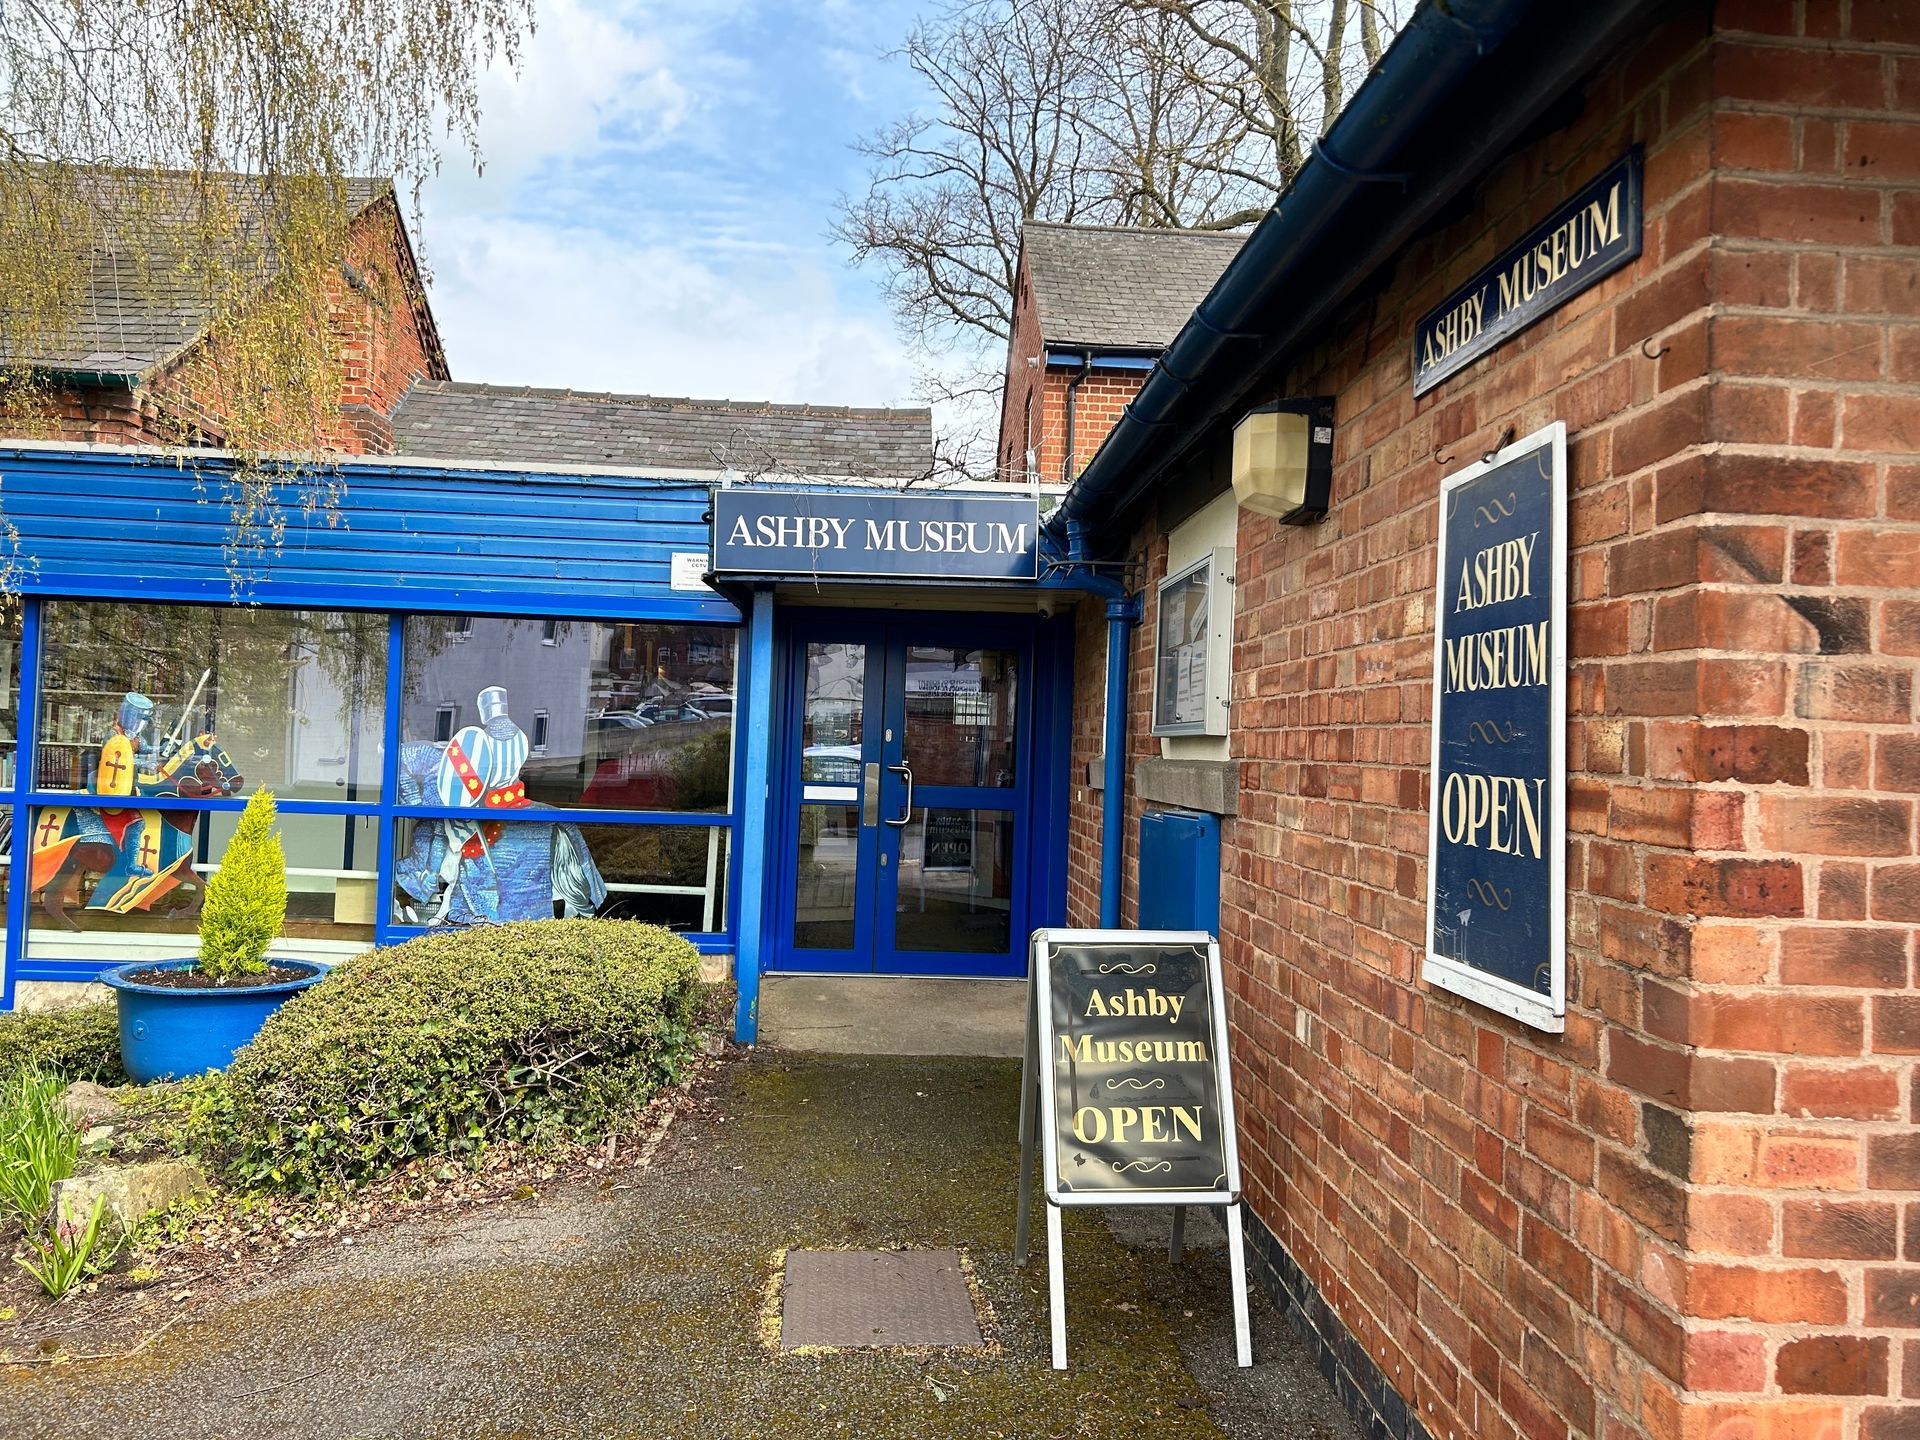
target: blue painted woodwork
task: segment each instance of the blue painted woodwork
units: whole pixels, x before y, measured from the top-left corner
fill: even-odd
[[[391,920],[397,821],[472,817],[471,811],[402,803],[395,768],[400,762],[402,646],[407,613],[438,612],[737,624],[741,613],[728,599],[670,589],[671,554],[708,549],[706,485],[628,475],[570,475],[353,460],[332,472],[343,485],[331,517],[306,513],[289,492],[286,539],[247,589],[254,603],[318,609],[369,609],[389,612],[384,800],[279,800],[284,813],[375,816],[378,822],[376,943],[396,943],[423,931]],[[224,459],[15,443],[0,446],[0,474],[8,518],[18,528],[23,614],[17,732],[19,762],[0,796],[16,835],[25,835],[35,805],[73,806],[75,794],[30,790],[37,718],[42,598],[54,596],[142,602],[233,603],[234,591],[225,560]],[[4,970],[0,970],[0,1009],[12,1007],[18,980],[92,980],[113,967],[109,962],[27,958],[30,876],[23,844],[8,872]],[[734,832],[743,780],[732,813],[722,815],[555,807],[540,817],[565,823],[718,826]],[[729,844],[728,930],[687,936],[704,954],[728,951],[741,901],[739,844]],[[141,810],[238,810],[244,798],[197,801],[143,798]],[[743,727],[754,712],[741,704]]]
[[[138,1084],[187,1077],[228,1067],[237,1049],[251,1041],[272,1012],[293,995],[324,978],[323,966],[289,959],[273,963],[307,972],[300,978],[268,985],[205,989],[179,989],[136,982],[133,973],[157,969],[176,970],[192,967],[194,960],[164,962],[141,961],[107,970],[98,977],[116,992],[122,1060],[129,1077]]]
[[[759,977],[765,963],[763,952],[766,912],[768,837],[774,677],[773,591],[763,588],[753,592],[746,675],[741,678],[747,704],[736,703],[736,714],[745,716],[742,792],[738,812],[749,821],[735,830],[738,909],[736,925],[736,1000],[735,1040],[748,1045],[757,1040]]]
[[[1143,813],[1140,825],[1138,923],[1142,930],[1203,930],[1218,936],[1220,913],[1220,830],[1217,816],[1195,812],[1150,810]]]
[[[1011,977],[1025,974],[1027,935],[1033,927],[1064,920],[1066,876],[1066,805],[1071,696],[1071,622],[996,616],[956,616],[916,611],[912,620],[883,621],[873,610],[835,611],[807,608],[784,612],[776,629],[782,687],[771,728],[782,740],[772,774],[773,800],[765,809],[772,833],[767,859],[773,881],[764,937],[765,968],[810,973],[879,973]],[[1010,648],[1018,653],[1022,686],[1016,706],[1017,782],[1006,788],[915,785],[915,807],[995,810],[1011,814],[1014,831],[1011,944],[1008,953],[905,951],[895,945],[892,875],[898,872],[899,831],[883,825],[860,826],[855,847],[854,943],[844,950],[794,946],[802,791],[800,745],[806,644],[826,640],[867,645],[861,734],[872,739],[863,758],[882,764],[878,811],[882,817],[902,812],[905,781],[885,767],[903,759],[905,689],[884,683],[887,668],[901,664],[908,642]]]
[[[341,608],[441,610],[583,617],[738,621],[738,610],[727,600],[668,588],[672,553],[708,550],[707,486],[632,476],[474,470],[353,460],[328,473],[341,487],[337,504],[322,513],[305,509],[300,486],[285,487],[278,496],[288,519],[283,542],[248,588],[257,603]],[[234,597],[224,548],[228,525],[226,462],[131,452],[14,444],[0,447],[0,475],[9,519],[19,532],[23,593],[228,602]]]

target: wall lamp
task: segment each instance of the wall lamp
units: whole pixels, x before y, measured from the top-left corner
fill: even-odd
[[[1278,517],[1281,523],[1301,525],[1318,522],[1329,508],[1334,428],[1334,398],[1329,396],[1278,400],[1249,411],[1234,425],[1231,482],[1239,505]]]

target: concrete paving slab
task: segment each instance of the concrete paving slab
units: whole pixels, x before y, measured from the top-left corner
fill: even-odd
[[[1026,980],[954,979],[890,976],[813,976],[781,975],[763,978],[760,1003],[760,1044],[782,1050],[827,1054],[1019,1058],[1024,1046]]]

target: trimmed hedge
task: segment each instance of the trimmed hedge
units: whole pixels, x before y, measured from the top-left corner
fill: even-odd
[[[254,1041],[239,1051],[208,1117],[221,1165],[237,1183],[307,1192],[366,1182],[420,1156],[467,1158],[500,1141],[541,1142],[599,1134],[673,1078],[695,1045],[700,1006],[697,951],[680,935],[636,922],[583,919],[512,923],[433,935],[355,957],[275,1012]]]
[[[122,1066],[116,1006],[109,1001],[50,1011],[0,1013],[0,1079],[27,1069],[37,1069],[59,1075],[70,1082],[85,1080],[114,1086],[128,1083]]]

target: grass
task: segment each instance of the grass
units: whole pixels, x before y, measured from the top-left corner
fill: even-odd
[[[27,1068],[0,1081],[0,1205],[29,1227],[41,1220],[49,1210],[52,1185],[72,1175],[77,1158],[79,1139],[60,1102],[66,1085],[58,1076]]]
[[[36,1279],[49,1296],[58,1297],[110,1264],[120,1245],[110,1236],[103,1245],[104,1198],[97,1198],[85,1224],[52,1214],[52,1186],[72,1175],[78,1155],[79,1137],[60,1102],[67,1084],[59,1076],[28,1067],[0,1080],[0,1205],[20,1222],[25,1233],[25,1254],[15,1254],[15,1263]]]

